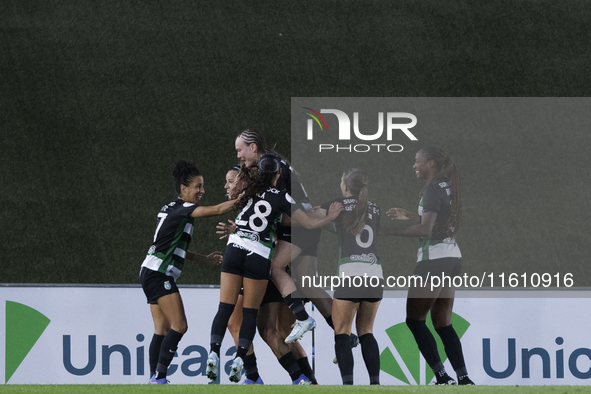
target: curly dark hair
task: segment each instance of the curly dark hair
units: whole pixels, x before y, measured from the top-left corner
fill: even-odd
[[[246,185],[239,200],[238,206],[242,208],[247,204],[249,200],[259,194],[264,193],[267,189],[273,185],[273,182],[276,175],[280,170],[280,163],[281,159],[273,153],[267,153],[262,156],[259,162],[258,168],[253,167],[249,168],[243,167],[237,177]]]
[[[181,185],[188,186],[193,180],[197,176],[201,176],[200,171],[196,167],[194,163],[182,160],[178,160],[174,165],[172,174],[175,185],[175,190],[178,196],[181,192]]]

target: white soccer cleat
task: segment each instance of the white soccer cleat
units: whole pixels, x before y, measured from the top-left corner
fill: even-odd
[[[316,324],[315,320],[310,316],[306,320],[302,321],[298,320],[293,324],[293,328],[289,336],[285,339],[285,343],[288,344],[296,341],[302,338],[305,333],[315,328]]]
[[[208,357],[207,362],[206,373],[207,377],[211,380],[216,380],[218,376],[219,370],[220,361],[218,356],[215,352],[211,352]]]
[[[241,357],[237,357],[232,361],[231,371],[229,376],[229,380],[233,382],[238,383],[241,379],[242,372],[244,363]]]

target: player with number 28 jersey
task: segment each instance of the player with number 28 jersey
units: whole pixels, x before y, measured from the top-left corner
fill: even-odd
[[[236,219],[236,228],[235,232],[231,234],[228,241],[228,245],[233,245],[247,249],[267,259],[271,259],[273,253],[275,236],[278,223],[281,222],[282,214],[291,215],[291,205],[296,203],[286,191],[281,191],[274,187],[270,187],[267,191],[249,200]]]

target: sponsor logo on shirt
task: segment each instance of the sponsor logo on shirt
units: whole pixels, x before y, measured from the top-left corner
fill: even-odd
[[[354,255],[350,255],[350,259],[354,261],[360,261],[367,262],[371,263],[371,265],[378,263],[377,255],[376,257],[375,254],[371,253],[368,254]]]
[[[259,242],[260,240],[260,238],[258,234],[252,233],[246,231],[240,230],[239,229],[236,233],[239,237],[244,238],[248,238],[253,241],[255,242]]]
[[[234,243],[232,243],[232,245],[234,248],[238,248],[239,249],[248,251],[248,249],[238,244]]]

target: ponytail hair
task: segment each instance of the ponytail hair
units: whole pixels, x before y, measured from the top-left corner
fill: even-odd
[[[366,219],[368,215],[368,207],[369,203],[368,196],[368,176],[363,170],[356,168],[348,168],[343,175],[343,182],[348,188],[351,194],[358,197],[358,201],[353,211],[345,211],[343,218],[343,225],[346,231],[352,235],[360,235],[365,226]]]
[[[462,202],[461,193],[461,180],[456,166],[452,159],[440,148],[436,147],[425,147],[420,150],[427,160],[433,160],[435,165],[436,172],[431,181],[439,179],[446,179],[451,185],[452,194],[451,209],[447,220],[438,221],[434,230],[438,232],[445,233],[448,238],[455,238],[461,227],[463,220]],[[422,196],[424,188],[420,195]]]
[[[201,176],[201,174],[193,162],[189,162],[182,160],[175,162],[173,169],[172,175],[175,183],[175,191],[179,197],[181,193],[181,185],[189,186],[189,185],[193,180],[196,176]]]

